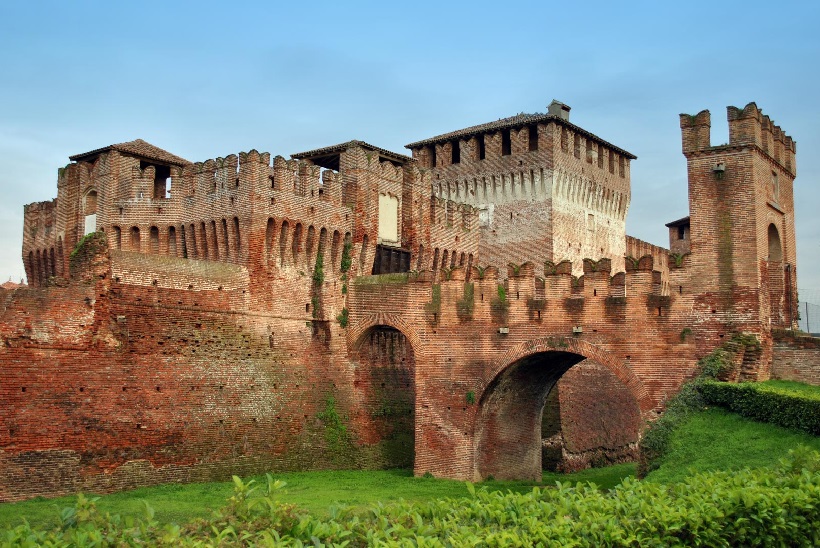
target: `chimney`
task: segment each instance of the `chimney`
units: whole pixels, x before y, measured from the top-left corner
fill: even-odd
[[[548,114],[559,117],[564,120],[569,121],[569,113],[571,109],[569,106],[556,100],[552,100],[552,101],[548,107]]]

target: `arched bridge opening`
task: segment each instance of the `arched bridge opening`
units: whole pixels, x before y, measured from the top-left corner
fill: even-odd
[[[415,378],[416,357],[410,339],[400,330],[393,326],[380,324],[366,329],[359,337],[352,354],[356,366],[354,370],[354,393],[359,405],[356,421],[363,450],[368,454],[367,460],[376,467],[391,468],[412,468],[414,463],[415,427]]]
[[[503,367],[488,385],[481,398],[475,426],[475,480],[481,480],[491,476],[497,479],[524,479],[536,481],[542,478],[545,438],[554,442],[556,436],[562,436],[561,445],[566,469],[580,468],[607,455],[601,448],[608,444],[635,445],[640,424],[643,392],[642,386],[630,372],[622,367],[614,367],[600,356],[588,355],[572,348],[540,349],[536,346],[531,352],[516,356]],[[563,391],[556,388],[563,376],[567,381]]]

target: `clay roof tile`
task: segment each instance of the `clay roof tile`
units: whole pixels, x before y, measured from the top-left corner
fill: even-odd
[[[154,160],[166,164],[181,166],[190,164],[191,162],[156,146],[141,139],[137,139],[133,141],[115,144],[80,154],[78,154],[68,157],[72,161],[79,161],[93,158],[105,152],[114,150],[149,160]]]

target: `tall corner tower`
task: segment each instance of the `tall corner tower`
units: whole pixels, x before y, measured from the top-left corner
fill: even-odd
[[[692,263],[694,268],[691,291],[696,295],[695,313],[701,324],[711,326],[707,331],[716,344],[725,331],[751,332],[767,338],[772,328],[793,328],[796,323],[796,261],[793,185],[796,174],[795,160],[796,144],[752,102],[744,108],[728,107],[729,143],[713,146],[710,142],[711,115],[707,109],[695,115],[680,114],[683,150],[688,166]]]

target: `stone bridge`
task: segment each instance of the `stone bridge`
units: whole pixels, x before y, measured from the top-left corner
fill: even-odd
[[[548,265],[545,278],[535,277],[532,263],[509,269],[507,282],[500,284],[496,270],[451,271],[449,280],[432,283],[431,275],[366,277],[352,281],[349,298],[351,313],[347,339],[352,358],[376,355],[366,347],[380,344],[379,332],[399,333],[414,371],[415,411],[415,473],[471,480],[486,478],[541,478],[541,418],[547,394],[564,373],[583,360],[591,360],[607,368],[628,391],[642,418],[650,419],[669,395],[693,372],[696,351],[686,321],[691,319],[691,297],[661,295],[660,273],[652,270],[652,257],[647,257],[628,271],[611,276],[608,261],[589,262],[583,279],[572,279],[568,265]]]

